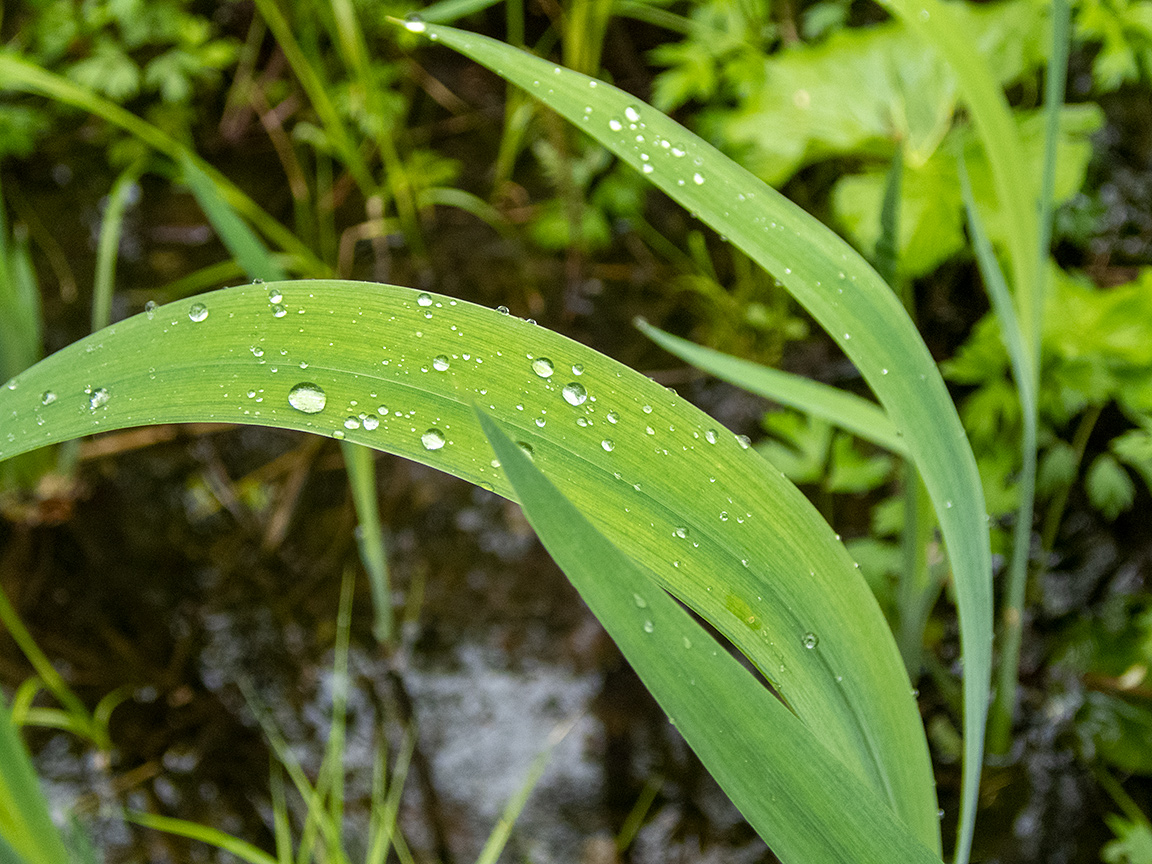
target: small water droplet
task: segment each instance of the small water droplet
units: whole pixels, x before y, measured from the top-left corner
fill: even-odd
[[[709,428],[711,429],[706,430],[704,434],[705,440],[709,443],[714,445],[717,441],[717,430]]]
[[[610,452],[614,450],[615,445],[612,439],[603,439],[601,443],[602,448],[606,451]]]
[[[311,382],[300,382],[289,391],[288,398],[289,404],[295,409],[307,414],[315,414],[320,412],[324,409],[326,402],[326,395],[321,387]]]
[[[279,318],[283,317],[288,313],[284,306],[279,304],[272,305],[272,312],[274,317]]]
[[[255,357],[260,358],[264,356],[264,351],[261,347],[257,346],[251,346],[250,350]]]
[[[450,367],[450,363],[449,358],[445,355],[438,355],[433,358],[432,364],[434,369],[441,372],[447,371]]]
[[[446,440],[443,433],[438,428],[430,428],[421,435],[421,442],[425,449],[430,451],[439,450],[445,446]]]
[[[417,304],[421,307],[430,307],[433,303],[432,297],[427,292],[421,292],[417,297]]]
[[[359,418],[352,416],[348,416],[344,421],[343,425],[347,429],[352,430],[359,429],[361,424]]]
[[[648,633],[652,633],[654,630],[654,623],[650,620],[646,620],[643,625],[644,632]]]
[[[583,374],[584,370],[584,366],[578,363],[571,366],[572,372],[575,376],[579,376]]]
[[[413,13],[406,16],[404,25],[407,30],[412,33],[419,34],[425,33],[427,28],[425,23],[417,14]]]
[[[526,455],[531,459],[534,459],[534,448],[528,442],[518,441],[517,445],[522,451]]]
[[[153,319],[157,306],[156,301],[150,300],[146,302],[144,309],[146,315],[149,320]]]
[[[953,502],[950,500],[946,500],[945,505],[946,509],[951,509],[953,506]]]
[[[578,406],[584,403],[587,398],[587,393],[584,387],[580,384],[576,382],[570,382],[563,387],[562,392],[562,396],[567,403],[573,406]]]
[[[554,366],[551,360],[543,357],[532,360],[531,367],[534,373],[541,378],[549,378],[554,372]]]
[[[702,185],[705,181],[703,175],[696,171],[693,176],[693,180],[696,185]]]
[[[378,418],[369,415],[365,415],[362,420],[363,428],[368,431],[372,431],[378,428],[380,422]]]
[[[41,404],[46,406],[53,403],[57,400],[57,396],[52,390],[46,390],[41,396]]]
[[[721,511],[719,519],[726,522],[729,518],[729,515],[727,511]]]
[[[642,172],[645,174],[650,174],[654,172],[654,167],[650,164],[646,163],[642,165]]]
[[[625,116],[629,121],[634,123],[640,121],[640,115],[638,109],[634,106],[629,106],[625,108]]]
[[[638,594],[634,592],[634,599],[635,605],[639,608],[647,608],[648,605],[646,600]]]
[[[889,374],[889,370],[886,368],[882,368],[881,373],[882,375],[886,375]]]
[[[739,445],[742,449],[747,449],[751,446],[751,442],[748,436],[742,435],[736,435],[736,440]]]
[[[268,288],[267,296],[270,303],[275,304],[280,304],[283,300],[283,294],[277,287]]]
[[[622,130],[623,126],[622,122],[618,118],[613,118],[609,120],[609,127],[611,131],[618,132]]]
[[[498,306],[496,311],[500,314],[505,315],[510,315],[510,310],[507,306],[501,305]]]
[[[617,424],[619,420],[619,416],[617,412],[611,411],[605,416],[609,423],[613,424]]]
[[[806,649],[815,649],[819,643],[819,638],[814,632],[806,632],[803,637],[803,644]]]
[[[689,533],[689,529],[684,526],[678,526],[674,531],[674,535],[680,539],[684,539],[688,537]]]
[[[208,316],[209,312],[207,307],[201,303],[193,303],[188,310],[188,316],[191,321],[198,323],[204,321]]]
[[[107,404],[110,398],[110,392],[105,388],[98,388],[90,392],[89,407],[92,411]]]
[[[543,428],[546,424],[546,419],[542,417],[537,417],[539,418],[535,418],[535,423],[538,427]]]
[[[344,440],[346,436],[345,432],[342,430],[336,430],[332,432],[332,437],[338,440]]]

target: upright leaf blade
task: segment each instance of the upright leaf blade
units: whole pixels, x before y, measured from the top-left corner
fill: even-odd
[[[893,292],[850,246],[808,214],[679,124],[619,89],[516,50],[488,37],[412,21],[407,26],[468,56],[521,87],[578,126],[776,276],[851,358],[905,439],[936,508],[953,570],[965,664],[965,757],[963,822],[970,829],[980,771],[991,669],[992,616],[990,547],[976,463],[949,394],[922,340]],[[934,801],[922,791],[926,778],[921,776],[895,793],[899,811],[923,838],[938,832]],[[891,777],[905,774],[893,752],[877,754]]]

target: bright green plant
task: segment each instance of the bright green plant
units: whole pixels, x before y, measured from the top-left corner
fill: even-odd
[[[2,456],[98,430],[163,421],[226,419],[316,431],[417,458],[516,498],[666,707],[754,825],[785,860],[937,859],[940,836],[926,746],[907,678],[882,616],[844,549],[793,487],[698,411],[643,377],[537,326],[444,297],[381,286],[316,281],[249,286],[210,294],[119,323],[100,335],[83,365],[69,360],[84,342],[15,377],[2,393]],[[989,659],[987,536],[975,466],[938,373],[894,295],[851,249],[767,187],[671,121],[607,85],[449,28],[409,25],[496,66],[587,131],[776,275],[833,335],[868,378],[925,477],[949,545],[965,630],[968,689],[969,796],[975,790]],[[532,485],[537,475],[492,429],[478,426],[472,404],[495,417],[600,533],[548,533],[579,524],[554,497]],[[761,688],[675,606],[665,589],[702,614],[755,663],[789,707]],[[585,556],[594,576],[612,572],[620,582],[590,582],[578,575]]]

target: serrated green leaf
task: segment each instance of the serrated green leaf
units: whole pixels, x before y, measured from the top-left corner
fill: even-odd
[[[1135,488],[1129,475],[1110,454],[1105,453],[1094,459],[1087,473],[1085,483],[1090,502],[1109,519],[1114,519],[1122,512],[1130,508],[1134,500]]]

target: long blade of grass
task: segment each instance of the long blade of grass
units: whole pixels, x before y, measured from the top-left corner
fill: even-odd
[[[137,160],[118,176],[109,193],[103,215],[97,248],[97,261],[93,292],[92,316],[92,330],[98,330],[110,324],[112,297],[115,287],[115,274],[124,216],[128,201],[145,166],[143,161]]]
[[[518,85],[581,128],[774,275],[851,358],[903,436],[936,508],[953,571],[965,665],[965,755],[961,834],[970,838],[983,752],[991,662],[992,623],[991,558],[983,497],[974,457],[950,397],[932,359],[899,301],[873,270],[847,243],[791,202],[683,127],[621,90],[475,34],[412,22],[404,25],[462,53]],[[898,808],[925,835],[937,833],[936,815],[925,811],[923,793],[903,790]]]
[[[661,330],[643,321],[637,321],[636,326],[646,335],[666,350],[696,367],[736,386],[823,419],[879,446],[901,455],[908,453],[905,442],[882,409],[874,403],[848,392],[793,374],[774,369],[701,346]]]
[[[60,833],[53,822],[31,761],[17,732],[10,720],[7,707],[0,695],[0,834],[9,850],[19,856],[17,860],[25,864],[68,864],[70,858]]]
[[[507,496],[513,495],[470,408],[474,400],[516,428],[518,438],[596,524],[743,651],[840,762],[878,793],[929,849],[938,844],[938,823],[926,743],[907,676],[879,607],[844,548],[808,501],[754,452],[674,393],[608,358],[534,324],[460,301],[392,286],[318,281],[244,286],[213,292],[127,319],[52,356],[0,388],[0,458],[56,440],[148,423],[214,420],[306,430],[382,449],[436,467]],[[818,634],[820,651],[806,648],[807,633]]]
[[[216,828],[196,822],[139,811],[129,811],[125,813],[125,820],[144,827],[168,833],[209,844],[233,855],[249,864],[277,864],[277,860],[252,844]]]
[[[533,464],[491,418],[481,413],[480,422],[511,481],[527,517],[546,548],[568,576],[670,718],[721,785],[781,860],[792,862],[939,862],[938,857],[915,839],[879,796],[826,750],[816,735],[701,627],[632,560],[601,535]],[[771,754],[786,751],[793,758],[777,760]]]

